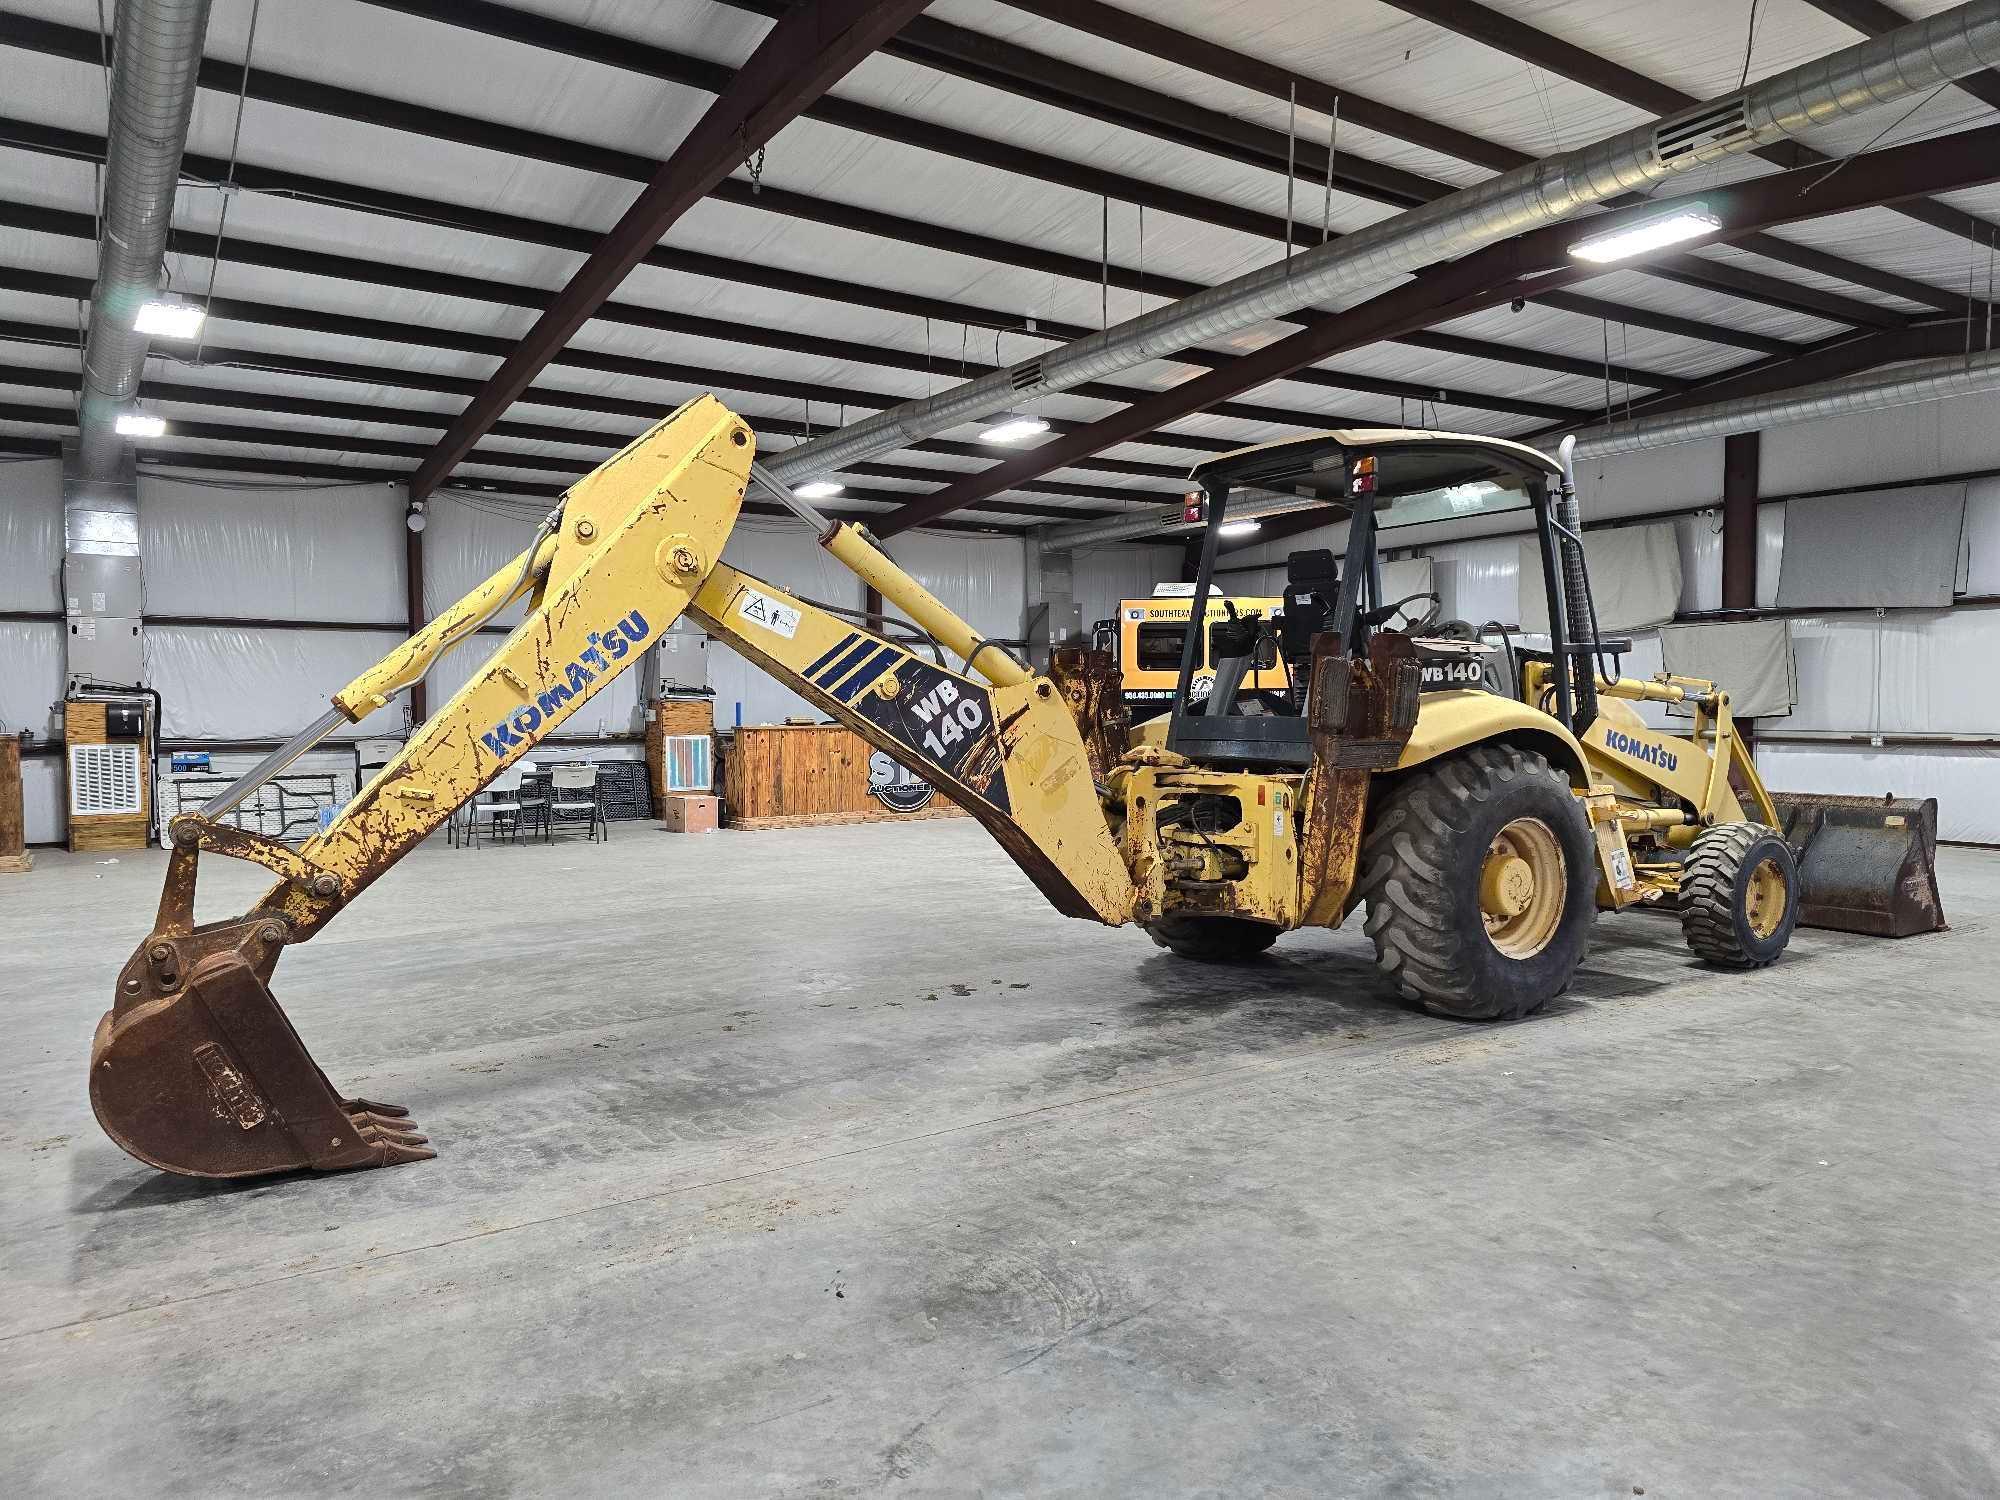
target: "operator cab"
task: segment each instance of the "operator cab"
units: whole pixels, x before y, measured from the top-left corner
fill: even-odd
[[[1554,556],[1556,529],[1550,495],[1562,473],[1555,460],[1527,445],[1491,437],[1401,429],[1341,429],[1224,453],[1192,473],[1203,494],[1204,527],[1190,619],[1203,621],[1224,533],[1232,520],[1283,518],[1291,533],[1345,523],[1344,547],[1304,547],[1287,555],[1283,608],[1272,618],[1227,619],[1209,626],[1215,684],[1203,700],[1193,697],[1199,648],[1195,630],[1186,631],[1166,746],[1202,763],[1258,769],[1303,769],[1312,763],[1305,698],[1314,639],[1331,633],[1351,658],[1367,655],[1369,635],[1393,628],[1415,641],[1426,687],[1477,687],[1485,675],[1485,648],[1468,626],[1441,623],[1439,598],[1433,593],[1384,599],[1377,534],[1400,527],[1512,510],[1532,511],[1547,559]],[[1282,656],[1287,669],[1284,693],[1238,694],[1243,675]],[[1551,594],[1552,650],[1565,655],[1556,568],[1544,567]],[[1560,718],[1572,722],[1572,705],[1565,690]]]

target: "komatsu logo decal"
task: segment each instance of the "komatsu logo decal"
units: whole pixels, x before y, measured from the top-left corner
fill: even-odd
[[[586,697],[600,676],[610,676],[615,663],[621,660],[635,647],[645,643],[651,626],[636,609],[607,629],[588,634],[586,647],[560,671],[560,678],[538,693],[534,702],[524,704],[479,737],[486,748],[502,758],[527,744],[526,737],[544,725],[562,718],[579,698]]]
[[[1676,768],[1677,756],[1674,752],[1653,744],[1636,739],[1629,735],[1614,729],[1605,731],[1605,743],[1607,748],[1642,762],[1670,771]]]

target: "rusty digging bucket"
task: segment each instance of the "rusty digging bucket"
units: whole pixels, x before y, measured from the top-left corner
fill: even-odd
[[[435,1156],[402,1108],[339,1096],[315,1063],[267,985],[287,934],[282,922],[256,917],[179,932],[154,932],[121,971],[113,1010],[100,1019],[91,1048],[90,1097],[98,1120],[111,1139],[137,1159],[168,1172],[197,1177],[241,1178],[299,1169],[334,1170],[393,1165]]]
[[[1901,799],[1773,792],[1784,835],[1797,857],[1802,895],[1800,922],[1808,926],[1887,937],[1903,937],[1946,929],[1936,877],[1937,807],[1935,799]]]

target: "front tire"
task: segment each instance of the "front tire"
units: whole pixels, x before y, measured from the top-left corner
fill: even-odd
[[[1269,949],[1279,936],[1279,929],[1268,924],[1227,916],[1198,917],[1171,913],[1159,918],[1145,930],[1156,944],[1183,958],[1212,963],[1240,962],[1251,959]]]
[[[1379,966],[1397,981],[1403,994],[1436,1013],[1459,1019],[1511,1020],[1531,1014],[1567,987],[1586,950],[1594,912],[1594,847],[1586,815],[1565,777],[1540,755],[1502,744],[1485,744],[1430,763],[1399,778],[1378,809],[1364,838],[1360,883]]]
[[[1774,962],[1787,946],[1798,916],[1799,885],[1795,859],[1789,844],[1775,831],[1759,823],[1739,822],[1712,827],[1696,837],[1682,865],[1679,900],[1684,939],[1695,955],[1717,966],[1739,970],[1765,967]]]

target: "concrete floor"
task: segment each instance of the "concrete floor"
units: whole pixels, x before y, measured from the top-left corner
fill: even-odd
[[[0,1493],[23,1496],[804,1495],[1935,1497],[2000,1494],[2000,1103],[1999,856],[1946,850],[1941,877],[1954,932],[1899,944],[1804,932],[1777,969],[1744,979],[1694,968],[1668,920],[1606,919],[1575,992],[1526,1024],[1477,1028],[1408,1013],[1376,982],[1359,929],[1286,938],[1270,960],[1232,970],[1181,964],[1142,939],[1056,918],[969,821],[682,838],[622,825],[611,844],[420,851],[278,972],[278,992],[335,1082],[411,1106],[443,1154],[414,1167],[232,1187],[156,1175],[100,1135],[84,1098],[86,1045],[119,963],[148,926],[164,858],[40,855],[32,877],[0,877],[6,1075],[1,1097]],[[262,881],[215,860],[205,917],[240,910]]]

